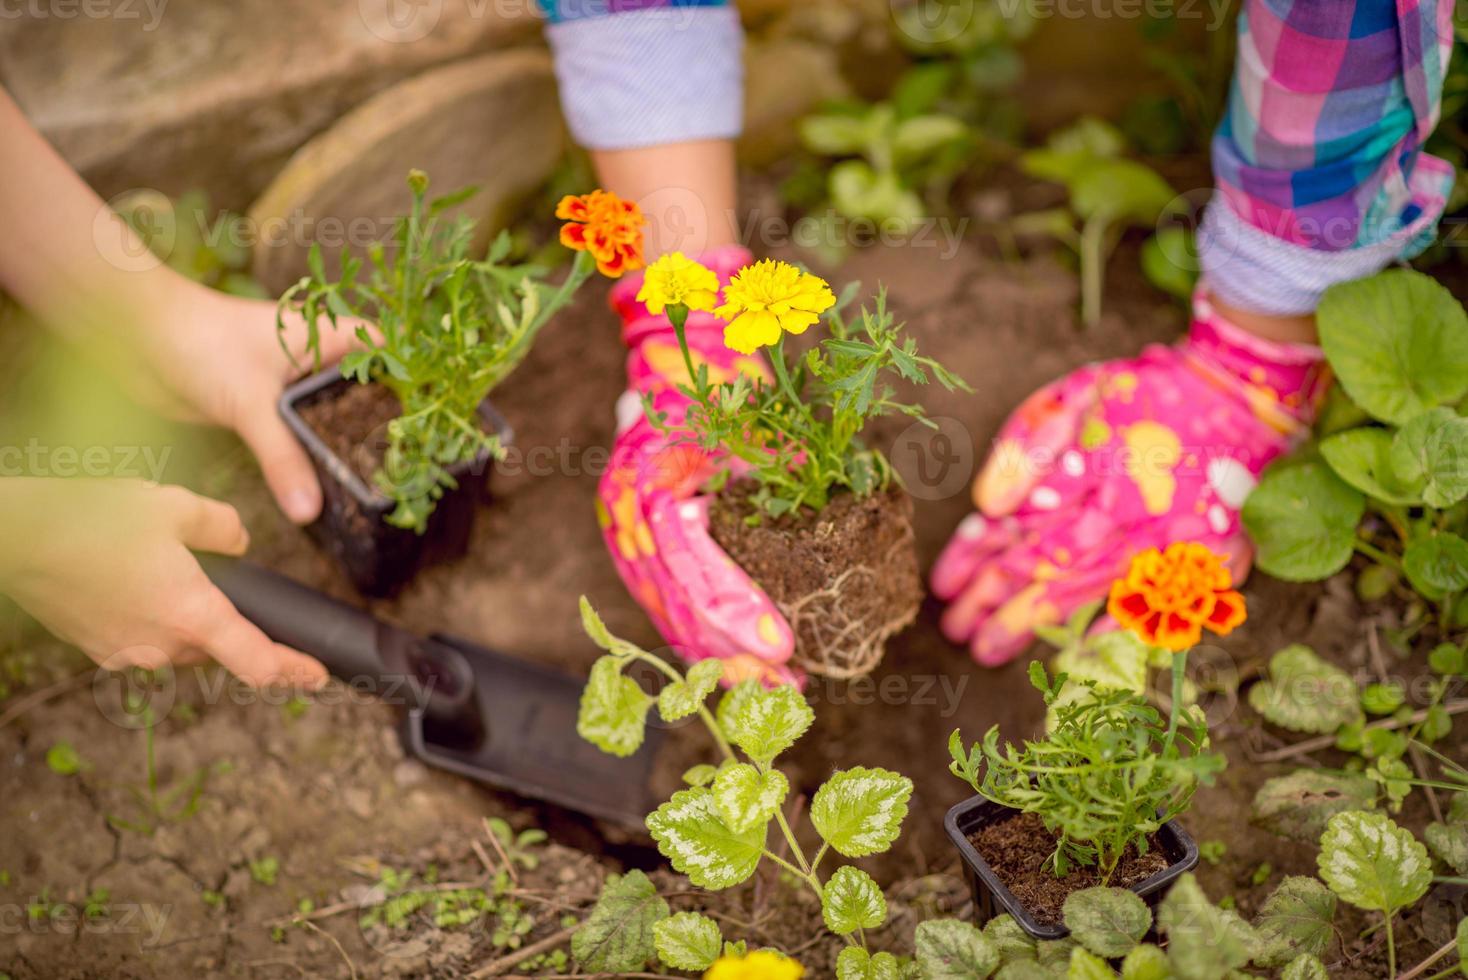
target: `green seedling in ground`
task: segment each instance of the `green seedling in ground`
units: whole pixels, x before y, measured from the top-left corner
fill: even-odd
[[[94,921],[108,917],[110,913],[109,903],[110,897],[110,890],[103,888],[95,888],[85,899],[83,905],[83,914],[86,919]]]
[[[46,753],[46,765],[53,772],[59,775],[68,776],[74,775],[81,771],[84,766],[83,760],[71,744],[63,741],[55,744]]]
[[[280,710],[287,720],[292,721],[299,720],[306,713],[310,706],[310,701],[297,695],[280,705]]]
[[[1209,864],[1215,866],[1220,863],[1226,853],[1227,847],[1223,841],[1217,840],[1207,840],[1199,843],[1199,853],[1201,858]]]
[[[225,909],[227,903],[224,895],[221,892],[207,889],[201,893],[201,900],[210,908],[217,911],[221,911]]]
[[[539,856],[530,850],[534,846],[542,844],[549,838],[545,831],[535,828],[531,828],[521,832],[517,835],[507,821],[497,817],[484,819],[485,829],[498,843],[500,849],[513,864],[517,864],[527,870],[533,870],[539,866]]]
[[[130,786],[128,792],[140,812],[135,816],[126,818],[112,814],[107,815],[106,820],[113,828],[151,836],[165,823],[181,822],[192,816],[202,804],[205,786],[210,775],[229,771],[228,762],[201,767],[168,787],[161,787],[157,765],[155,728],[158,720],[152,708],[133,703],[128,706],[129,715],[141,718],[145,763],[145,780],[142,787]]]
[[[251,878],[257,883],[267,887],[272,887],[276,884],[280,867],[278,858],[271,856],[249,861],[248,868]]]

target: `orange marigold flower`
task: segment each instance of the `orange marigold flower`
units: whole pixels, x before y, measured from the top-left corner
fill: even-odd
[[[1198,542],[1175,542],[1162,551],[1152,548],[1135,555],[1124,578],[1116,580],[1111,587],[1107,608],[1111,616],[1148,643],[1177,652],[1199,643],[1204,627],[1222,637],[1246,620],[1244,597],[1233,589],[1231,575],[1220,556]]]
[[[625,201],[612,192],[595,190],[585,195],[567,195],[558,203],[555,216],[567,222],[560,230],[560,241],[566,247],[591,254],[600,272],[613,279],[644,266],[644,239],[642,227],[647,221],[636,202]]]

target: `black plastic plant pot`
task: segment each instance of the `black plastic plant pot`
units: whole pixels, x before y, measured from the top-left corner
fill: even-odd
[[[334,396],[357,381],[343,378],[334,366],[287,387],[278,405],[282,416],[309,453],[323,491],[322,515],[307,528],[319,545],[339,562],[356,588],[366,596],[389,597],[425,566],[459,559],[467,552],[478,506],[488,499],[488,480],[493,461],[486,452],[449,469],[458,486],[444,491],[421,534],[389,524],[386,520],[395,503],[362,479],[355,470],[331,449],[300,413],[309,405]],[[486,399],[478,409],[487,431],[497,433],[503,445],[509,445],[513,430]]]
[[[971,889],[975,910],[975,923],[981,925],[1000,914],[1009,913],[1028,934],[1038,940],[1060,939],[1069,935],[1069,930],[1059,923],[1043,923],[1015,897],[972,844],[969,837],[983,827],[1016,817],[1020,811],[995,803],[980,796],[975,796],[949,809],[944,822],[945,832],[959,853]],[[1199,852],[1195,841],[1175,820],[1163,825],[1154,836],[1169,863],[1168,867],[1130,888],[1150,906],[1156,906],[1175,880],[1198,864]]]

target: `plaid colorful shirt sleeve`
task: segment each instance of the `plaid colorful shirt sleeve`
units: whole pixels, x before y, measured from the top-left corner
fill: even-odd
[[[1453,0],[1247,0],[1239,19],[1238,53],[1227,113],[1215,135],[1212,151],[1217,194],[1201,229],[1202,264],[1210,288],[1229,304],[1279,316],[1313,312],[1321,293],[1332,284],[1369,275],[1398,259],[1416,254],[1431,241],[1453,180],[1453,167],[1420,149],[1438,120],[1444,75],[1452,43]]]
[[[742,31],[737,13],[726,0],[538,0],[548,22],[546,33],[554,55],[563,108],[574,139],[589,149],[622,149],[702,139],[731,138],[740,132],[743,107]]]

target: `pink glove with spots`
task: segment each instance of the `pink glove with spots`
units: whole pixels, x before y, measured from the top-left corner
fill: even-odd
[[[673,328],[665,315],[653,316],[636,297],[643,277],[636,274],[616,284],[610,300],[623,321],[623,338],[630,350],[628,361],[629,390],[617,402],[618,431],[609,468],[598,486],[598,517],[617,569],[633,596],[646,610],[665,639],[688,661],[722,658],[728,683],[755,677],[768,683],[799,682],[799,675],[786,665],[795,645],[791,628],[763,591],[714,542],[708,532],[708,498],[694,495],[720,465],[728,465],[675,434],[660,432],[645,417],[641,395],[649,394],[657,411],[666,412],[669,426],[681,426],[688,402],[675,386],[690,383]],[[765,369],[759,358],[740,355],[723,346],[722,324],[707,313],[693,311],[686,322],[686,335],[695,365],[707,364],[710,384],[729,381],[740,373],[763,376]],[[717,274],[721,284],[752,260],[746,249],[730,246],[703,254],[697,258]]]
[[[1235,582],[1245,577],[1253,552],[1241,529],[1238,512],[1262,468],[1306,433],[1328,376],[1318,347],[1268,343],[1218,316],[1201,289],[1194,297],[1194,320],[1188,337],[1174,346],[1151,345],[1136,359],[1089,365],[1031,395],[1007,421],[973,487],[977,512],[963,520],[933,569],[931,586],[938,597],[950,603],[942,618],[942,630],[952,641],[967,644],[978,663],[997,666],[1015,657],[1030,643],[1035,626],[1061,622],[1082,604],[1102,597],[1136,552],[1182,540],[1197,541],[1230,558]]]

